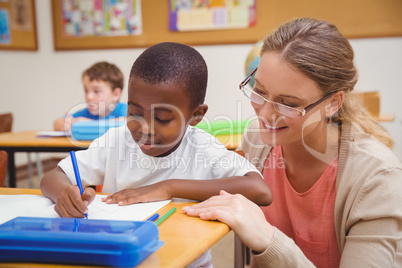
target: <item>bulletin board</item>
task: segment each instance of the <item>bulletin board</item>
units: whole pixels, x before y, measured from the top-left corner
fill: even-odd
[[[35,0],[2,0],[0,3],[0,50],[37,50],[38,48],[37,42],[35,10]]]
[[[257,0],[257,13],[256,24],[252,27],[241,29],[233,29],[177,32],[169,30],[169,16],[168,12],[169,6],[167,0],[141,0],[142,22],[142,34],[138,35],[114,36],[101,36],[67,37],[63,34],[62,0],[52,0],[52,11],[54,34],[54,50],[106,49],[147,47],[160,42],[170,41],[193,45],[207,45],[253,43],[261,39],[281,24],[294,18],[307,16],[329,21],[335,24],[342,33],[348,38],[357,38],[402,36],[402,0],[329,0],[325,1],[319,0],[306,0],[302,1],[292,0]]]

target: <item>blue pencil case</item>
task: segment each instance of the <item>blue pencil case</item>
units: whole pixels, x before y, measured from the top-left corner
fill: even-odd
[[[89,121],[80,121],[73,124],[71,128],[71,136],[76,140],[93,140],[103,135],[111,128],[119,127],[125,125],[126,125],[126,121],[116,120],[93,120]]]
[[[124,221],[59,218],[18,217],[0,225],[0,262],[19,262],[52,263],[91,265],[122,267],[133,267],[139,264],[153,252],[159,249],[165,243],[159,240],[159,232],[155,223],[150,221]]]

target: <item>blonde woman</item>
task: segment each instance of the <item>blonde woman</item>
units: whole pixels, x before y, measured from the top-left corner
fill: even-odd
[[[251,124],[245,133],[243,149],[247,157],[262,173],[273,194],[273,204],[261,209],[241,195],[231,195],[224,192],[201,203],[184,209],[187,214],[207,220],[219,220],[228,224],[252,251],[251,267],[402,267],[402,164],[390,149],[392,141],[386,132],[371,118],[361,102],[357,100],[353,92],[357,79],[353,50],[346,38],[330,23],[308,18],[301,18],[282,25],[265,39],[261,52],[261,60],[255,74],[255,84],[253,88],[248,88],[249,76],[240,84],[240,88],[250,100],[258,119],[255,124]]]

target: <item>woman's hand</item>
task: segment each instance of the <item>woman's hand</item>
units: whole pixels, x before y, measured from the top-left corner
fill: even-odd
[[[96,194],[94,189],[90,187],[86,188],[81,196],[79,188],[75,185],[71,185],[66,188],[60,195],[57,199],[56,203],[54,208],[58,215],[62,217],[79,218],[83,218],[85,213],[88,213],[88,206],[94,199]]]
[[[265,251],[269,246],[273,237],[274,232],[274,228],[267,222],[263,213],[259,206],[239,194],[232,195],[222,190],[219,196],[214,196],[205,201],[195,205],[183,208],[183,211],[190,216],[197,216],[204,220],[218,220],[228,225],[237,235],[244,244],[255,252],[261,253]]]
[[[117,204],[122,206],[124,205],[128,205],[136,203],[140,203],[165,200],[172,198],[169,193],[169,185],[168,181],[163,181],[151,185],[130,189],[125,189],[111,195],[102,198],[102,202],[103,201],[109,204],[113,204],[117,203]]]

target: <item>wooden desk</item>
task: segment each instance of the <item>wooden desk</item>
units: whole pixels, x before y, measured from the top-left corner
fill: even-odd
[[[204,221],[194,217],[190,217],[182,213],[182,207],[193,203],[176,202],[172,202],[162,209],[159,213],[163,214],[174,206],[178,209],[171,217],[159,226],[160,236],[160,240],[164,241],[165,245],[160,249],[152,254],[137,267],[142,268],[175,267],[184,267],[193,261],[227,234],[230,230],[227,225],[219,222],[211,221]],[[65,268],[69,267],[76,268],[85,267],[83,266],[69,266],[57,264],[46,264],[8,263],[0,263],[0,267],[50,267]],[[40,195],[41,191],[37,189],[5,188],[0,188],[0,194],[36,194]],[[88,268],[93,268],[96,266],[88,266]]]
[[[0,150],[5,150],[8,154],[9,185],[11,187],[16,187],[15,161],[14,152],[66,152],[80,150],[88,148],[91,142],[92,141],[77,141],[70,137],[36,137],[36,131],[23,131],[17,132],[0,133]],[[236,150],[242,139],[242,134],[235,134],[229,135],[220,135],[215,137],[230,150]]]
[[[379,117],[373,117],[376,119],[380,122],[393,122],[395,119],[395,115],[392,113],[383,113],[385,114],[380,114]]]
[[[9,132],[0,134],[0,150],[5,150],[8,154],[9,187],[16,187],[15,161],[14,154],[16,152],[68,152],[74,150],[74,151],[88,148],[91,142],[89,141],[77,141],[69,137],[56,137],[46,138],[36,137],[36,131],[24,131],[20,132]]]

